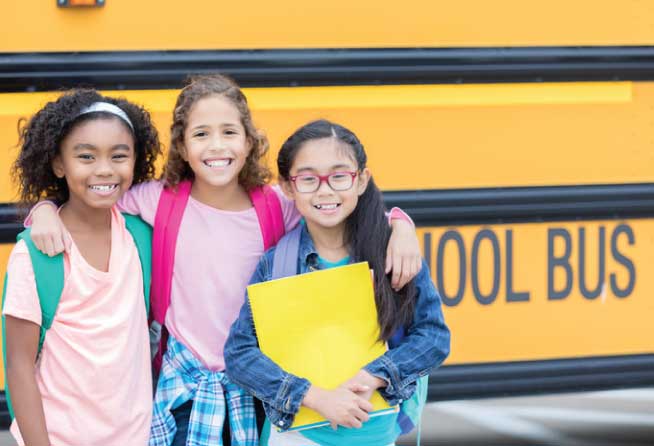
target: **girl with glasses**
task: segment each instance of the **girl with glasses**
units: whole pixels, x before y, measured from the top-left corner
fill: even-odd
[[[381,193],[372,179],[363,145],[351,131],[337,124],[322,120],[306,124],[287,139],[277,157],[282,190],[291,199],[304,219],[299,241],[298,257],[299,273],[357,262],[367,261],[374,274],[374,290],[381,341],[388,342],[389,349],[385,354],[366,365],[337,389],[321,389],[304,378],[288,373],[263,354],[258,345],[249,302],[244,304],[227,340],[225,354],[228,374],[231,379],[263,401],[268,419],[263,445],[319,445],[324,446],[350,444],[383,446],[394,444],[401,431],[398,427],[398,414],[368,418],[372,407],[369,400],[374,390],[378,390],[391,406],[415,397],[418,381],[443,362],[449,352],[450,336],[442,315],[440,301],[425,263],[416,277],[399,291],[394,290],[384,268],[390,229],[383,219],[385,210]],[[287,432],[301,406],[317,411],[332,424],[353,429],[323,427]],[[257,283],[271,280],[275,257],[274,247],[263,256],[250,283]]]

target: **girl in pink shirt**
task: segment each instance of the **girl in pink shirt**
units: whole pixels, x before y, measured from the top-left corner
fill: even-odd
[[[75,90],[44,106],[21,131],[21,152],[14,166],[23,204],[32,205],[45,195],[62,205],[58,212],[64,229],[71,242],[71,248],[63,256],[63,288],[54,318],[39,352],[42,311],[29,252],[25,240],[18,241],[9,257],[3,313],[6,331],[6,374],[15,416],[10,430],[20,445],[35,446],[80,446],[145,445],[148,440],[151,421],[151,376],[143,276],[136,246],[115,203],[133,184],[153,178],[154,161],[161,151],[157,132],[145,110],[127,101],[105,97],[92,90]]]
[[[163,188],[177,188],[183,181],[192,180],[190,196],[183,215],[176,244],[169,306],[163,326],[170,336],[156,392],[150,445],[218,444],[257,445],[257,436],[250,397],[235,389],[223,373],[225,368],[223,351],[230,327],[243,303],[245,288],[265,248],[258,219],[248,192],[269,182],[272,174],[262,161],[268,149],[268,139],[254,126],[245,95],[231,79],[219,75],[194,77],[179,95],[174,109],[170,148],[162,180],[144,183],[131,189],[118,203],[120,209],[140,216],[153,225]],[[389,270],[393,270],[394,284],[400,287],[419,272],[420,254],[413,225],[399,218],[393,221],[394,235],[389,244]],[[45,251],[54,252],[62,249],[66,242],[57,229],[59,222],[49,206],[43,206],[34,212],[33,237]],[[280,202],[286,231],[293,228],[301,219],[294,205],[276,186],[274,190]],[[224,393],[229,396],[228,401],[240,401],[235,405],[225,404]]]

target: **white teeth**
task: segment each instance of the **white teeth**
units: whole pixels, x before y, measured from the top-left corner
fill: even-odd
[[[113,184],[115,185],[91,185],[90,188],[94,190],[103,191],[108,191],[113,189],[117,187],[117,185]]]
[[[330,210],[334,209],[339,205],[337,204],[325,204],[321,205],[315,205],[316,208],[320,210],[324,209],[326,210]]]
[[[222,159],[218,160],[212,160],[203,162],[208,166],[211,167],[224,167],[230,164],[232,160],[226,159]]]

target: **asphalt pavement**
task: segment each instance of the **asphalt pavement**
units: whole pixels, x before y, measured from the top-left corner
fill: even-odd
[[[421,438],[423,446],[503,446],[526,445],[583,446],[643,446],[654,445],[654,388],[630,389],[540,396],[440,402],[428,404],[423,413]],[[398,442],[403,446],[415,444],[415,434]]]
[[[452,401],[427,404],[423,415],[420,443],[424,446],[540,446],[544,445],[561,446],[654,446],[654,388],[631,389],[540,396]],[[0,446],[12,446],[16,444],[7,431],[0,431]],[[404,446],[415,445],[415,434],[400,440],[399,445]]]

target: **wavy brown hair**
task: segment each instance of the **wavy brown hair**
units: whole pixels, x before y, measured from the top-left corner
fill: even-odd
[[[19,138],[20,153],[12,168],[12,177],[19,187],[21,204],[25,207],[29,207],[43,199],[49,199],[61,204],[69,200],[69,192],[65,178],[56,178],[52,168],[52,162],[60,152],[60,144],[68,134],[81,123],[97,119],[116,119],[124,125],[133,136],[136,159],[134,168],[133,185],[151,179],[155,176],[155,160],[161,153],[161,147],[156,129],[152,123],[148,112],[143,108],[124,99],[117,99],[104,96],[92,89],[78,89],[64,93],[54,101],[49,102],[28,120],[19,122]],[[106,102],[117,106],[126,114],[133,125],[133,130],[121,119],[110,113],[102,111],[80,114],[81,110],[96,102]]]
[[[239,173],[238,182],[248,191],[255,187],[262,186],[270,181],[273,175],[263,161],[269,147],[268,138],[259,130],[254,125],[246,98],[238,85],[229,77],[217,74],[191,77],[179,95],[173,113],[173,122],[171,126],[171,140],[168,155],[162,178],[167,186],[173,187],[185,180],[190,180],[194,179],[194,174],[188,162],[184,160],[182,156],[184,137],[191,109],[196,102],[206,97],[214,95],[220,95],[230,100],[238,110],[246,133],[246,137],[251,146],[251,150],[242,169]]]

